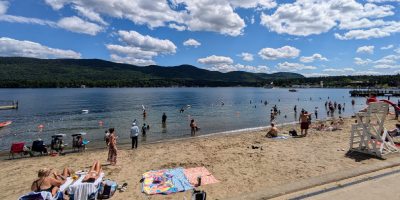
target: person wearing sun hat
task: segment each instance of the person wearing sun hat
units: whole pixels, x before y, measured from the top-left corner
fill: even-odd
[[[138,126],[137,127],[136,122],[135,120],[132,124],[130,135],[130,137],[132,141],[132,149],[137,149],[138,143],[138,138],[140,130]]]

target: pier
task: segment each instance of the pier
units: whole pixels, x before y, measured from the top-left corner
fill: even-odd
[[[1,102],[5,104],[0,104],[0,110],[5,110],[14,109],[18,109],[18,101],[4,101],[7,103]]]
[[[361,90],[352,90],[349,92],[352,97],[363,96],[367,96],[370,94],[374,94],[377,96],[400,96],[400,90],[388,89],[373,89],[363,90],[359,89]]]

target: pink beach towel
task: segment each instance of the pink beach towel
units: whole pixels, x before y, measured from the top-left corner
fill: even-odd
[[[192,168],[184,169],[184,173],[187,178],[192,185],[195,186],[197,185],[197,177],[201,176],[201,185],[205,185],[209,184],[218,183],[219,181],[204,167],[195,167],[197,168]]]

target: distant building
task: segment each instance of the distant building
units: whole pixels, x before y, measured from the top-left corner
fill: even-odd
[[[323,88],[324,86],[324,85],[323,81],[320,81],[320,87]]]

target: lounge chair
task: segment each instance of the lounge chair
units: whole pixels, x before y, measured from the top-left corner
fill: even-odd
[[[51,147],[51,152],[52,154],[54,150],[55,151],[59,153],[62,153],[66,144],[64,144],[64,140],[62,139],[67,135],[63,134],[56,134],[52,136]]]
[[[21,196],[18,200],[64,200],[63,195],[63,193],[61,191],[57,193],[54,197],[52,196],[51,192],[45,191],[41,191],[43,192],[31,192],[25,195]]]
[[[37,141],[33,141],[31,149],[32,153],[35,152],[37,152],[41,154],[39,155],[47,154],[48,152],[46,146],[42,140],[35,140]]]
[[[22,155],[26,153],[25,149],[24,151],[25,142],[18,142],[16,143],[12,143],[10,151],[9,158],[15,159],[14,158],[14,154],[20,154],[22,158]]]
[[[80,178],[68,188],[69,198],[71,200],[93,200],[97,199],[97,198],[99,187],[101,183],[105,173],[101,173],[99,177],[92,183],[86,182],[82,182],[85,176],[83,173]]]

